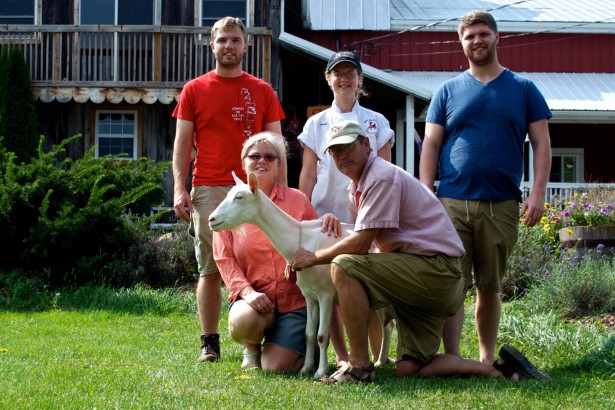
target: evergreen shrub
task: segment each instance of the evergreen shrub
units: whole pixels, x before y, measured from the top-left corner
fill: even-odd
[[[114,161],[107,158],[95,158],[92,150],[87,151],[82,159],[58,161],[68,143],[81,136],[77,135],[53,147],[50,152],[43,152],[43,137],[38,148],[38,155],[28,163],[15,164],[15,153],[3,151],[0,163],[0,258],[5,269],[19,268],[50,286],[80,285],[86,283],[104,283],[123,286],[133,284],[130,278],[113,277],[113,283],[107,283],[108,278],[104,276],[105,266],[124,253],[136,241],[136,231],[129,221],[130,217],[148,215],[151,207],[160,204],[163,198],[162,181],[169,163],[155,163],[145,158],[132,161]],[[139,222],[145,230],[149,222],[148,218],[141,218]]]

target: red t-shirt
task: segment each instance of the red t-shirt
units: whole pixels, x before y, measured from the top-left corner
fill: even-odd
[[[242,168],[240,156],[242,145],[247,138],[262,131],[265,124],[283,119],[284,112],[274,92],[269,84],[247,73],[231,78],[217,76],[217,75],[212,71],[188,82],[183,88],[179,102],[173,113],[173,117],[189,121],[194,123],[194,141],[197,152],[194,165],[192,186],[207,186],[234,185],[231,170],[245,180],[245,173]]]

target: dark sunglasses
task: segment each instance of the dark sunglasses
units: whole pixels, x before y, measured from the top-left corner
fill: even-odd
[[[257,154],[250,154],[245,156],[246,157],[251,161],[253,162],[257,162],[263,159],[267,162],[272,162],[280,158],[276,155],[270,154],[263,154],[265,155]]]

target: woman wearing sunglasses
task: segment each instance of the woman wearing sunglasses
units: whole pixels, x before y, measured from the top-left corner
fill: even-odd
[[[305,299],[296,284],[285,279],[286,261],[275,249],[264,233],[254,225],[245,224],[236,230],[213,233],[213,247],[214,257],[229,293],[230,309],[228,323],[230,336],[244,347],[243,369],[259,368],[274,372],[297,371],[302,367],[306,349],[305,330],[307,316]],[[283,139],[273,133],[263,132],[250,137],[245,143],[241,153],[242,163],[246,174],[255,173],[261,190],[280,208],[297,220],[318,219],[315,210],[305,195],[297,189],[285,187],[276,181],[281,158],[285,158],[286,150]],[[328,225],[339,227],[339,221],[331,215],[327,215]]]

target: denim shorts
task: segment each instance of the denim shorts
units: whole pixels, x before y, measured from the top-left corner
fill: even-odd
[[[306,339],[305,335],[307,319],[307,309],[306,307],[292,311],[283,313],[274,310],[274,316],[273,325],[265,331],[265,335],[263,344],[274,344],[285,348],[304,356],[306,351]],[[229,312],[235,302],[233,300],[229,307]]]
[[[294,311],[283,313],[274,312],[274,322],[272,327],[265,332],[264,344],[274,344],[286,348],[305,357],[306,347],[306,339],[305,335],[307,318],[307,308],[302,308]]]

